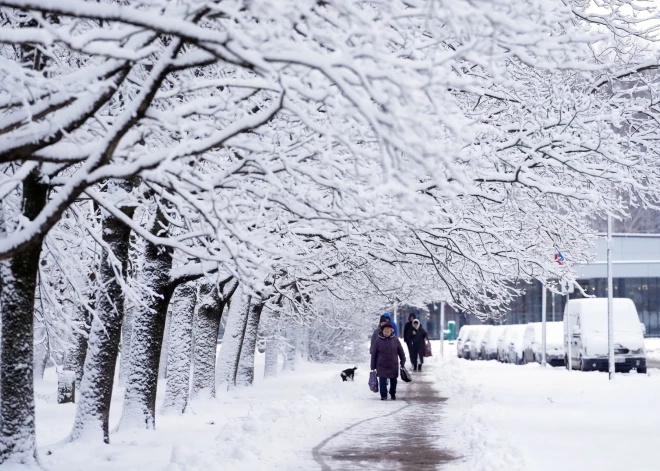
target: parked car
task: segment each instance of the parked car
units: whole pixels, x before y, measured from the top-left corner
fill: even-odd
[[[481,326],[472,325],[468,331],[465,339],[463,343],[463,347],[462,358],[467,359],[471,359],[471,344],[474,339],[474,333]]]
[[[505,325],[502,333],[499,335],[497,343],[497,360],[500,362],[504,362],[506,357],[506,352],[509,348],[504,346],[509,344],[506,343],[506,339],[509,331],[510,325]]]
[[[457,354],[458,358],[463,358],[463,347],[466,340],[471,329],[476,326],[469,325],[465,325],[460,328],[459,333],[457,339],[456,346]]]
[[[505,356],[504,361],[507,363],[518,364],[522,364],[523,340],[524,333],[527,326],[526,324],[521,324],[517,325],[512,325],[507,328],[504,338],[504,342]]]
[[[572,367],[584,371],[609,371],[608,346],[608,298],[588,298],[586,299],[572,299],[567,302],[564,314],[564,346],[567,358],[569,340],[571,344]],[[639,318],[636,308],[632,300],[627,298],[613,298],[615,371],[626,372],[636,369],[638,373],[646,373],[647,369],[644,341]],[[570,324],[571,338],[568,337],[568,328]]]
[[[507,363],[517,363],[519,359],[522,360],[522,336],[528,324],[514,324],[506,326],[502,335],[497,342],[497,359],[502,362]],[[514,348],[512,357],[511,353],[512,345]]]
[[[498,359],[498,341],[503,334],[506,326],[502,325],[496,325],[498,326],[493,326],[486,331],[482,339],[481,346],[481,360],[494,360]]]
[[[493,326],[487,325],[482,325],[480,326],[475,326],[475,328],[471,330],[468,339],[466,343],[466,347],[469,346],[469,360],[478,360],[482,359],[481,354],[481,346],[484,335]]]
[[[563,322],[546,322],[546,362],[552,366],[564,366],[563,332]],[[528,323],[523,338],[523,363],[537,362],[542,363],[542,322]]]

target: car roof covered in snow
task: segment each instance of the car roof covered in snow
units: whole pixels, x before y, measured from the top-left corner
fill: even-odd
[[[546,322],[546,341],[548,346],[559,346],[563,345],[563,322]],[[542,322],[536,322],[532,323],[529,323],[527,328],[533,330],[535,340],[539,345],[542,341]]]
[[[567,307],[567,311],[571,317],[580,312],[580,329],[586,332],[607,332],[608,298],[589,298],[587,299],[581,299],[569,300]],[[614,318],[614,330],[620,332],[641,332],[639,317],[635,306],[632,300],[628,298],[613,298]]]

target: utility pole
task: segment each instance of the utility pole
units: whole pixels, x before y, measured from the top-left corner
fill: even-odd
[[[544,368],[546,365],[546,345],[547,323],[547,291],[545,286],[542,282],[542,345],[542,361],[541,363]]]
[[[440,357],[442,358],[444,355],[444,337],[445,317],[445,301],[441,302],[440,319],[441,328],[440,329],[440,335],[441,339],[440,344]]]
[[[567,347],[568,352],[567,359],[567,367],[569,372],[573,371],[572,370],[572,328],[571,330],[572,317],[569,311],[568,313],[565,308],[565,312],[563,317],[563,321],[567,331]],[[567,284],[565,289],[562,283],[562,294],[566,296],[566,302],[568,302],[569,290]]]
[[[555,294],[553,291],[551,295],[552,297],[552,322],[555,322]]]
[[[608,346],[609,368],[609,378],[610,380],[614,379],[615,375],[614,339],[613,320],[613,285],[612,262],[612,222],[611,215],[608,213],[607,220],[607,273],[608,295]]]

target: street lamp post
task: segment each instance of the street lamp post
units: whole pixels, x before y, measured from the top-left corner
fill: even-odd
[[[609,368],[609,378],[610,380],[614,379],[615,373],[614,341],[613,320],[613,294],[612,261],[612,222],[611,215],[608,213],[607,220],[607,274],[608,296],[608,346]]]

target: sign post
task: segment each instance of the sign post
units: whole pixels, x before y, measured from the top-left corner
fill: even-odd
[[[445,319],[445,305],[444,300],[442,303],[441,301],[440,316],[440,325],[441,323],[440,335],[441,339],[440,340],[440,357],[444,357],[444,341]]]
[[[615,366],[613,328],[613,289],[612,266],[612,224],[611,215],[608,213],[607,222],[607,274],[608,296],[608,341],[609,375],[610,380],[614,379],[615,373]]]
[[[552,322],[555,322],[555,293],[553,292],[551,293],[552,299]]]
[[[544,368],[546,365],[546,346],[547,324],[547,307],[546,309],[547,301],[547,292],[546,288],[544,284],[542,284],[542,361],[541,363]]]
[[[567,357],[566,366],[569,372],[573,371],[572,370],[572,338],[571,321],[572,319],[570,313],[565,311],[563,321],[566,327],[567,345]],[[561,284],[562,294],[568,298],[570,291],[569,285],[562,282]]]

